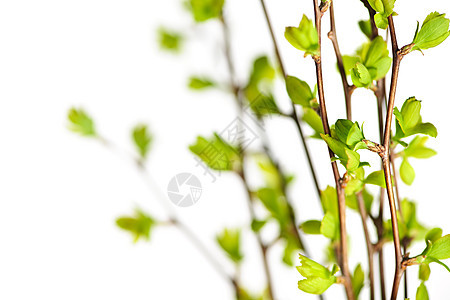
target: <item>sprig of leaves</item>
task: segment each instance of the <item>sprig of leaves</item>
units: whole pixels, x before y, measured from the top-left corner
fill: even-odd
[[[314,26],[312,21],[304,14],[298,27],[286,27],[285,33],[285,37],[291,45],[297,49],[305,52],[305,56],[310,55],[314,56],[319,54],[319,50],[318,37],[317,31]]]
[[[385,29],[387,28],[388,24],[388,17],[393,14],[395,14],[394,9],[395,0],[368,0],[368,1],[370,5],[377,13],[374,17],[375,22],[378,28]]]
[[[419,51],[435,47],[442,43],[450,34],[449,28],[450,20],[445,18],[445,14],[441,14],[437,12],[433,12],[427,16],[419,30],[419,22],[417,22],[417,28],[412,42],[413,46],[412,50],[419,50]]]
[[[299,256],[301,265],[296,267],[298,271],[305,279],[298,281],[298,288],[303,291],[307,293],[314,294],[321,294],[325,292],[331,285],[337,282],[337,277],[333,276],[339,271],[339,267],[335,264],[333,266],[331,271],[325,267],[318,263],[300,254]]]
[[[123,216],[116,219],[116,225],[120,228],[131,233],[134,237],[134,242],[136,242],[142,238],[149,241],[150,237],[151,231],[158,222],[152,217],[148,215],[139,209],[135,209],[134,215],[128,216]]]
[[[83,136],[90,137],[96,137],[96,132],[93,120],[83,109],[71,108],[68,113],[69,129],[70,130]]]

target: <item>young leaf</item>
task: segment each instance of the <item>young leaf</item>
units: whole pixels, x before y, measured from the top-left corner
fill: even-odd
[[[421,26],[420,30],[417,30],[412,43],[414,44],[412,50],[422,50],[432,48],[437,46],[443,42],[450,34],[449,30],[449,26],[450,20],[445,18],[445,14],[440,14],[437,12],[433,12],[428,15]],[[419,26],[419,24],[416,25]]]
[[[225,142],[218,134],[214,134],[213,138],[207,139],[200,136],[197,139],[196,143],[190,146],[189,145],[189,149],[203,161],[207,165],[212,169],[222,171],[220,170],[227,171],[238,170],[240,167],[240,158],[237,149],[230,145]]]
[[[358,23],[360,29],[364,34],[366,37],[370,39],[372,35],[372,30],[371,23],[370,19],[368,20],[360,20]]]
[[[321,221],[317,220],[310,220],[305,222],[300,225],[300,228],[304,233],[309,234],[321,234]]]
[[[224,231],[218,235],[217,235],[216,239],[221,248],[227,253],[231,260],[238,264],[242,261],[243,257],[240,248],[240,239],[241,233],[239,229],[224,229]]]
[[[191,12],[195,21],[200,23],[208,20],[218,18],[221,16],[224,3],[224,0],[186,0],[186,6]]]
[[[431,249],[428,253],[428,256],[432,257],[439,260],[442,260],[450,258],[450,234],[444,236],[440,238],[434,243],[432,245]]]
[[[174,52],[179,52],[181,48],[183,40],[183,38],[181,34],[175,32],[162,27],[161,26],[158,30],[158,39],[160,48],[163,50]]]
[[[351,70],[351,78],[354,85],[358,87],[368,87],[372,81],[372,79],[371,75],[368,70],[363,64],[358,62],[355,67]]]
[[[331,285],[337,282],[337,279],[334,275],[338,270],[337,266],[333,266],[333,270],[331,273],[328,269],[314,261],[300,254],[299,256],[301,265],[297,267],[298,272],[307,279],[300,280],[298,283],[298,288],[303,291],[308,293],[315,294],[321,294],[325,292]]]
[[[145,159],[148,153],[148,151],[152,141],[152,137],[150,133],[149,133],[146,125],[138,125],[133,129],[132,136],[133,141],[142,159]]]
[[[309,86],[306,82],[299,79],[293,76],[286,76],[286,87],[288,94],[291,99],[293,103],[298,104],[306,108],[311,108],[311,101],[315,99],[315,97]]]
[[[71,108],[68,113],[69,129],[70,130],[83,136],[91,137],[95,137],[96,133],[93,120],[86,114],[84,110],[81,109]]]
[[[404,158],[400,166],[399,173],[400,171],[400,176],[402,180],[405,184],[410,185],[412,184],[415,178],[415,172],[413,168],[410,164],[407,158]]]
[[[434,243],[439,239],[442,237],[443,230],[440,228],[432,228],[427,234],[425,238],[425,241],[429,241],[433,244]]]
[[[324,217],[321,223],[320,229],[320,233],[326,237],[330,239],[334,240],[338,239],[339,235],[338,229],[339,227],[339,220],[334,217],[332,212],[327,212]]]
[[[418,288],[416,294],[416,300],[429,300],[429,298],[428,294],[427,289],[424,283],[422,282]]]
[[[302,118],[302,120],[308,124],[315,132],[315,135],[319,136],[324,133],[323,125],[320,117],[316,111],[310,108],[304,108],[304,112]]]
[[[427,281],[429,278],[431,271],[431,270],[428,263],[421,263],[419,267],[419,279],[422,281]]]
[[[212,80],[205,78],[194,76],[193,76],[189,78],[188,87],[193,90],[202,90],[213,87],[216,85]]]
[[[311,55],[313,56],[318,54],[319,47],[318,42],[318,37],[317,32],[314,26],[312,21],[305,16],[307,15],[303,15],[302,19],[298,27],[286,27],[285,33],[285,37],[291,45],[300,50],[305,52],[305,55]]]
[[[368,1],[371,6],[377,13],[374,18],[376,24],[378,28],[385,29],[386,29],[388,25],[388,21],[387,19],[390,15],[394,13],[393,9],[394,9],[395,0],[368,0]]]
[[[267,222],[267,220],[258,220],[254,219],[256,220],[252,220],[251,225],[251,229],[255,232],[259,232],[264,227]]]
[[[351,278],[353,288],[355,297],[355,299],[358,299],[359,296],[361,291],[364,286],[365,277],[364,272],[361,266],[361,264],[358,264],[355,269]]]
[[[141,238],[148,240],[150,239],[150,235],[152,228],[156,225],[156,221],[150,216],[138,209],[136,209],[133,216],[123,216],[116,219],[116,225],[120,228],[131,233],[134,237],[134,242],[137,242]]]
[[[375,171],[368,175],[364,182],[367,184],[371,184],[380,186],[381,187],[386,188],[386,182],[383,169],[378,171]]]
[[[436,151],[429,148],[425,147],[425,144],[428,139],[428,137],[424,136],[416,136],[409,144],[407,148],[404,151],[404,155],[407,157],[411,157],[420,159],[424,159],[429,158],[437,154],[437,152]]]

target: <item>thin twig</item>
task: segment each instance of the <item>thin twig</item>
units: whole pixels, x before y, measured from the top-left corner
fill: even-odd
[[[344,91],[346,110],[347,119],[352,121],[352,111],[351,98],[352,94],[356,87],[353,85],[349,85],[343,62],[342,54],[341,54],[337,37],[335,22],[334,9],[334,5],[332,0],[330,7],[330,26],[331,28],[328,34],[329,38],[332,42],[336,57],[339,71],[341,78]]]
[[[375,299],[374,278],[374,268],[373,264],[374,248],[370,238],[369,230],[367,224],[367,213],[362,193],[360,191],[357,195],[358,207],[362,222],[364,233],[366,243],[368,259],[370,288],[370,299],[373,300]]]
[[[346,224],[346,216],[345,191],[342,185],[342,181],[335,160],[331,164],[335,180],[338,202],[338,207],[340,226],[340,256],[338,259],[344,279],[344,285],[348,300],[354,300],[355,298],[351,280],[351,276],[348,265],[348,250]],[[315,21],[316,28],[318,35],[319,55],[315,56],[314,60],[316,68],[316,73],[319,99],[320,113],[325,134],[330,135],[330,129],[327,115],[324,92],[322,67],[321,63],[321,20],[323,13],[320,9],[317,1],[313,0],[314,7]],[[334,154],[328,146],[330,158],[334,158]]]
[[[239,114],[243,115],[243,100],[240,95],[240,89],[236,80],[235,71],[231,51],[231,42],[228,25],[223,14],[220,19],[221,21],[224,38],[225,50],[225,57],[227,62],[230,81],[235,99],[237,103]],[[267,252],[268,248],[263,241],[260,233],[256,231],[255,235],[261,252],[264,271],[265,272],[268,289],[269,299],[274,300],[273,285],[268,261]],[[242,167],[238,174],[241,178],[247,194],[247,202],[251,220],[256,220],[256,216],[253,205],[253,195],[248,184],[244,169],[245,153],[242,148],[241,141],[239,141],[239,150],[241,154],[241,163]]]
[[[396,300],[401,278],[403,274],[402,259],[403,259],[398,226],[397,212],[393,188],[392,179],[390,168],[390,144],[391,130],[397,85],[400,63],[403,56],[399,50],[396,35],[395,28],[392,15],[388,17],[389,27],[391,38],[393,58],[392,75],[386,119],[383,143],[385,151],[382,155],[383,168],[384,172],[388,196],[390,210],[395,253],[395,260],[396,262],[394,280],[391,296],[391,300]]]
[[[317,175],[313,164],[309,149],[303,131],[294,103],[290,101],[292,109],[292,113],[288,115],[294,122],[296,127],[299,133],[303,148],[307,158],[308,164],[318,197],[320,202],[320,195],[321,193]],[[264,0],[260,0],[266,21],[270,34],[274,48],[277,60],[281,70],[284,79],[286,80],[287,74],[276,39],[271,21],[270,20],[266,6]]]

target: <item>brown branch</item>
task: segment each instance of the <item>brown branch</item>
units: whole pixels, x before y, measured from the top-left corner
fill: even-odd
[[[346,224],[346,216],[345,191],[342,185],[342,180],[340,176],[336,162],[334,160],[331,164],[335,180],[338,202],[338,207],[340,226],[340,256],[338,259],[344,279],[344,286],[348,300],[354,300],[355,298],[351,281],[351,276],[348,265],[348,250]],[[315,62],[319,101],[321,119],[324,129],[325,134],[330,135],[330,129],[327,115],[324,92],[323,79],[323,75],[321,61],[321,20],[323,13],[320,9],[317,1],[313,0],[314,5],[315,23],[318,36],[319,54],[313,57]],[[330,159],[334,157],[334,154],[328,146]]]
[[[373,263],[374,251],[374,247],[371,241],[369,231],[367,224],[367,214],[363,197],[360,191],[357,195],[358,207],[362,222],[364,233],[366,244],[368,259],[369,272],[370,290],[370,299],[373,300],[375,299],[374,278],[374,268]]]
[[[346,114],[348,120],[352,120],[352,113],[351,98],[353,91],[357,88],[353,85],[349,85],[343,62],[342,54],[341,54],[337,37],[335,22],[334,9],[334,5],[332,1],[329,10],[330,8],[330,26],[331,28],[328,34],[329,39],[332,41],[333,46],[337,61],[337,63],[342,82],[344,92],[346,108]]]
[[[292,112],[289,116],[294,122],[297,129],[299,133],[302,144],[308,163],[309,168],[312,176],[319,201],[320,201],[320,195],[321,193],[317,175],[314,167],[310,153],[298,116],[294,103],[290,100]],[[272,41],[277,60],[281,70],[284,79],[286,80],[287,74],[276,39],[271,21],[270,20],[266,6],[264,0],[260,0],[261,4]]]
[[[389,25],[389,31],[391,36],[391,40],[393,57],[392,74],[388,105],[384,132],[383,143],[385,151],[382,155],[383,169],[384,171],[390,210],[395,253],[395,259],[396,263],[395,270],[394,281],[391,294],[391,300],[396,300],[401,279],[404,270],[402,267],[402,252],[398,226],[397,212],[392,181],[390,164],[390,144],[391,130],[397,85],[400,63],[404,55],[398,47],[393,17],[389,15],[388,19]]]

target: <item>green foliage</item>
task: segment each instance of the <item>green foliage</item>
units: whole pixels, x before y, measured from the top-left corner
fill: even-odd
[[[367,147],[363,141],[364,137],[362,130],[357,122],[355,123],[348,120],[341,119],[336,122],[335,129],[332,133],[332,136],[321,134],[322,139],[325,141],[341,163],[347,170],[349,172],[355,172],[360,166],[368,165],[364,162],[360,162],[360,155],[356,151],[360,149],[366,149]]]
[[[375,22],[378,28],[385,29],[387,28],[388,24],[388,19],[387,19],[390,15],[395,14],[394,9],[395,0],[368,0],[368,1],[371,6],[377,13],[374,17]]]
[[[370,39],[372,35],[372,30],[371,23],[370,19],[368,20],[360,20],[358,23],[360,29],[366,37]]]
[[[381,187],[386,188],[386,184],[385,175],[383,170],[377,170],[379,171],[375,171],[368,175],[366,179],[363,181],[367,184],[371,184],[376,185]]]
[[[398,216],[399,234],[401,239],[406,238],[410,239],[412,241],[416,241],[424,238],[428,230],[417,220],[416,209],[416,205],[414,202],[404,198],[401,202],[403,217],[404,218],[400,218],[398,212],[397,215]],[[392,240],[392,233],[391,220],[388,220],[385,224],[385,233],[384,238],[388,240]]]
[[[245,95],[250,104],[250,107],[257,116],[260,117],[271,114],[278,114],[279,110],[271,93],[272,88],[272,84],[276,74],[274,67],[270,64],[269,59],[265,56],[261,56],[254,61],[252,70],[249,77],[248,83],[244,90]]]
[[[314,56],[319,54],[319,50],[318,37],[317,31],[314,26],[312,21],[305,16],[307,15],[303,15],[302,19],[298,27],[286,27],[285,33],[285,37],[291,45],[297,49],[305,52],[305,55],[310,55]]]
[[[329,185],[326,189],[321,192],[321,200],[323,208],[325,214],[323,220],[322,218],[320,229],[320,233],[333,241],[337,240],[339,237],[339,220],[337,198],[336,189],[330,186]]]
[[[214,133],[213,137],[208,139],[200,136],[197,139],[196,143],[189,146],[189,149],[196,155],[208,166],[212,169],[220,171],[239,171],[241,163],[239,154],[237,149],[224,141],[218,134]]]
[[[320,138],[320,134],[324,134],[324,130],[322,121],[319,115],[314,109],[308,108],[304,108],[303,110],[304,112],[302,118],[302,120],[306,123],[313,129],[315,133],[312,137],[319,138]]]
[[[316,262],[300,254],[299,256],[301,265],[297,267],[298,272],[302,275],[305,279],[298,281],[298,288],[303,291],[307,293],[316,294],[321,294],[325,292],[331,285],[337,282],[336,276],[334,276],[339,269],[336,264],[334,265],[332,271],[329,270],[323,266]]]
[[[306,82],[299,79],[293,76],[286,76],[286,88],[289,96],[293,103],[300,105],[306,108],[316,107],[317,101],[315,95],[308,84]]]
[[[191,12],[195,21],[199,23],[204,22],[211,19],[216,19],[221,17],[224,4],[224,0],[187,0],[185,3],[187,7]]]
[[[442,260],[450,258],[450,234],[442,237],[438,239],[433,243],[432,244],[431,248],[427,254],[428,257],[432,257],[439,260]]]
[[[204,90],[208,88],[211,88],[216,86],[216,83],[210,79],[201,77],[193,76],[192,75],[189,79],[188,86],[190,89],[195,90]]]
[[[400,166],[399,172],[400,174],[400,176],[403,182],[408,185],[412,185],[413,182],[415,178],[415,172],[413,168],[410,164],[407,158],[404,158]]]
[[[158,30],[158,39],[160,48],[163,50],[174,52],[179,52],[181,49],[183,41],[183,37],[182,35],[178,33],[162,27],[161,26]]]
[[[405,101],[400,111],[396,107],[394,110],[394,114],[396,118],[396,134],[395,138],[398,140],[405,137],[417,134],[424,134],[433,137],[437,137],[437,130],[433,124],[429,123],[422,123],[422,118],[420,114],[421,106],[421,101],[417,100],[414,96]]]
[[[365,276],[364,272],[360,264],[358,264],[355,269],[351,278],[353,288],[355,297],[355,299],[358,299],[361,291],[364,286]]]
[[[429,300],[429,297],[427,289],[424,283],[422,282],[418,288],[416,294],[416,300]]]
[[[449,26],[450,20],[445,18],[445,14],[441,14],[437,12],[433,12],[427,16],[419,31],[419,23],[417,23],[417,27],[414,38],[412,44],[414,44],[412,50],[419,50],[419,51],[435,47],[442,43],[450,34],[449,30]]]
[[[425,144],[429,137],[425,136],[416,136],[409,144],[407,148],[402,153],[404,157],[410,157],[414,158],[423,159],[429,158],[437,154],[437,152],[436,151],[429,148],[425,147]]]
[[[358,87],[370,87],[373,81],[385,77],[391,65],[392,60],[389,56],[389,52],[386,43],[380,35],[373,40],[363,45],[357,52],[357,57],[346,57],[344,60],[344,68],[349,71],[350,63],[353,63],[350,73],[353,84]]]
[[[116,225],[120,228],[128,232],[134,236],[134,242],[137,242],[141,238],[148,240],[150,239],[150,235],[153,228],[157,223],[153,218],[145,213],[139,209],[135,209],[134,216],[123,216],[116,219]]]
[[[217,235],[216,239],[221,248],[225,251],[231,260],[238,264],[242,261],[243,257],[241,250],[240,242],[241,238],[241,231],[238,229],[224,229],[223,232]]]
[[[86,114],[84,110],[81,109],[71,108],[68,113],[69,129],[70,130],[83,136],[90,137],[95,137],[96,133],[94,123],[90,116]]]
[[[419,267],[419,279],[422,281],[426,281],[428,280],[430,276],[431,270],[429,266],[429,264],[425,263],[421,263]]]
[[[300,225],[300,228],[304,233],[309,234],[321,234],[321,226],[322,222],[318,220],[310,220],[305,222]]]
[[[149,134],[148,129],[146,125],[138,125],[133,129],[132,133],[132,137],[134,144],[138,151],[141,158],[145,159],[147,155],[152,142],[152,137],[150,133]]]

